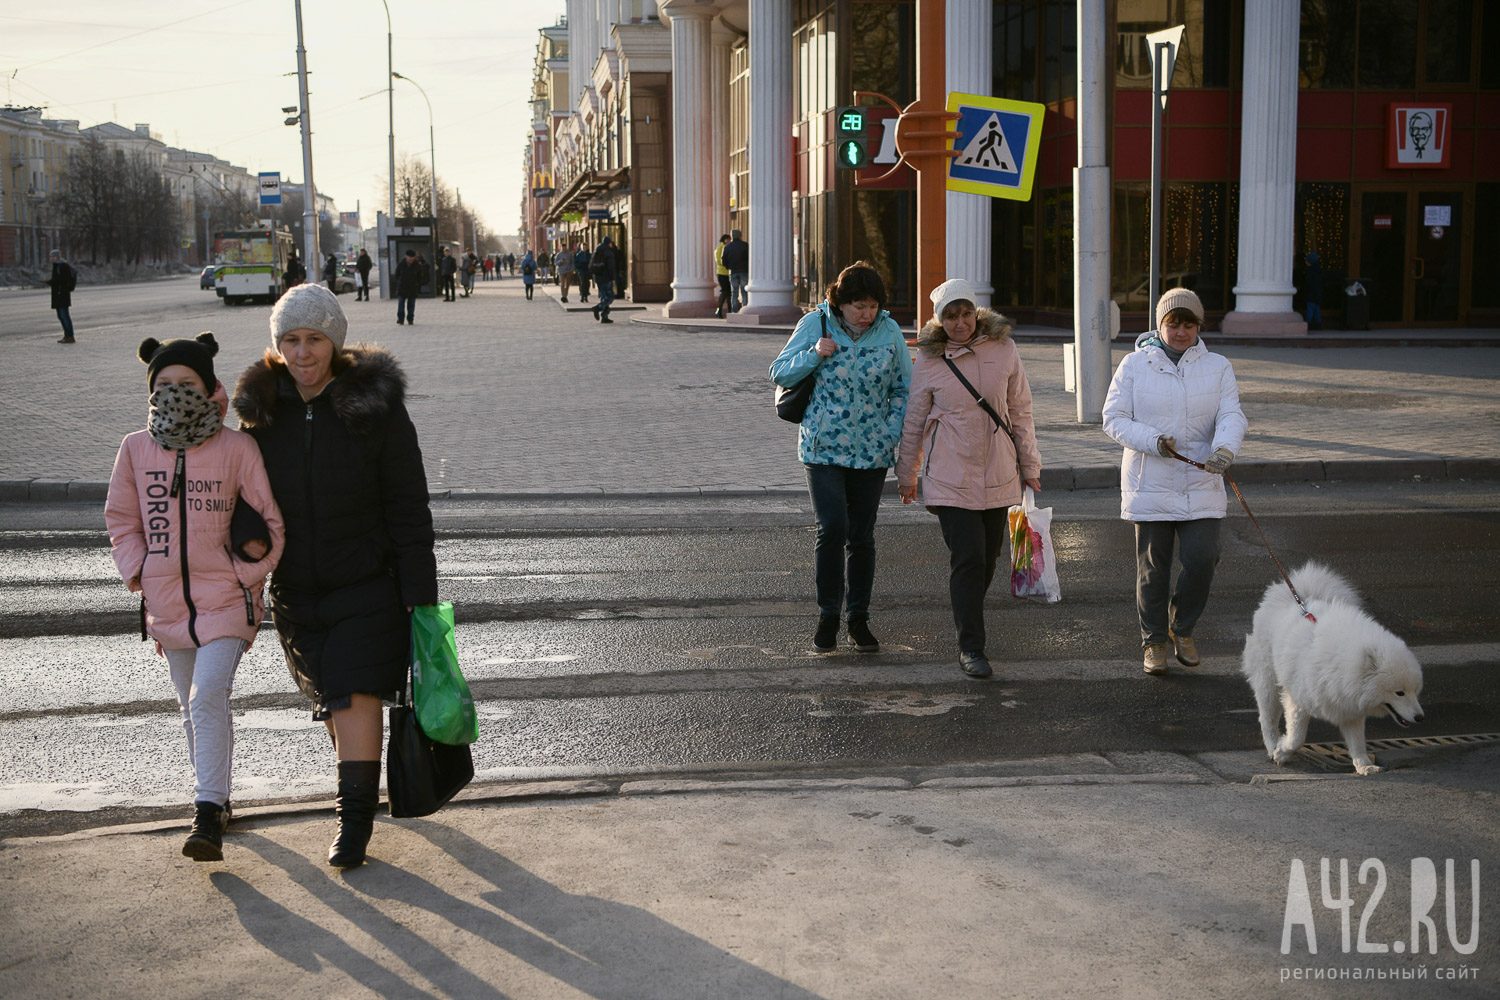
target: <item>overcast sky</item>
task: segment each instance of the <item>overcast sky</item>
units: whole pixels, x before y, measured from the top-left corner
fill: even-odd
[[[298,105],[295,0],[69,0],[65,3],[6,1],[0,14],[0,66],[7,104],[43,106],[47,118],[77,119],[84,128],[109,120],[128,127],[145,122],[169,145],[212,154],[251,171],[279,170],[285,180],[302,180],[300,129],[283,125],[282,106]],[[421,84],[432,103],[437,172],[498,233],[518,232],[523,154],[531,121],[528,100],[539,28],[557,22],[566,0],[471,0],[459,3],[389,0],[394,40],[394,69]],[[384,209],[388,164],[387,43],[385,11],[380,0],[303,0],[303,27],[308,59],[315,184],[345,212],[361,207],[363,226],[374,226],[376,209]],[[398,79],[394,84],[396,153],[429,156],[428,109],[416,87]]]

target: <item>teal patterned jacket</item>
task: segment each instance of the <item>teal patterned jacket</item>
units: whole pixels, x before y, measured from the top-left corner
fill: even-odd
[[[858,469],[893,468],[901,436],[912,373],[911,355],[899,326],[883,310],[856,343],[847,333],[833,308],[825,301],[803,317],[770,369],[771,381],[780,386],[793,386],[810,374],[818,379],[799,429],[799,459],[806,464],[833,465]],[[827,334],[839,345],[831,358],[823,359],[813,350],[822,333],[825,318]]]

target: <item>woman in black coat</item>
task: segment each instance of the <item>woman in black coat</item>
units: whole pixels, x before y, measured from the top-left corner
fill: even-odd
[[[314,703],[314,717],[326,722],[338,757],[338,833],[328,855],[335,868],[363,864],[377,806],[382,732],[381,703],[403,688],[408,664],[411,607],[437,603],[434,535],[422,458],[414,427],[403,405],[405,378],[393,356],[375,345],[343,345],[348,324],[334,295],[320,285],[301,285],[281,297],[270,316],[274,348],[240,377],[232,401],[243,428],[257,440],[286,529],[286,547],[271,584],[272,615],[295,682]]]

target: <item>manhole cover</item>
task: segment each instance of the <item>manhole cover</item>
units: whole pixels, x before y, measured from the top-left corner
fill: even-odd
[[[1500,733],[1489,733],[1449,736],[1432,736],[1367,740],[1368,751],[1377,757],[1381,751],[1394,751],[1469,747],[1500,742]],[[1327,770],[1338,771],[1350,770],[1353,766],[1346,746],[1340,742],[1306,744],[1297,751],[1299,756]]]

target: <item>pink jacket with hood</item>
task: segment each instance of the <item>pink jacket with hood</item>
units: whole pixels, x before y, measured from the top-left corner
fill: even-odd
[[[264,616],[263,583],[280,558],[284,540],[283,522],[268,481],[257,443],[247,434],[224,426],[207,441],[185,451],[185,488],[170,496],[177,452],[161,447],[145,429],[126,435],[118,451],[104,512],[116,566],[131,592],[143,592],[147,631],[165,649],[200,647],[218,638],[238,637],[252,643]],[[241,496],[265,519],[271,534],[270,552],[258,562],[248,563],[230,555],[230,522],[236,499]],[[225,413],[229,402],[221,382],[210,399]]]
[[[946,506],[974,510],[1004,508],[1021,503],[1025,479],[1040,478],[1041,460],[1036,441],[1029,384],[1006,319],[986,308],[977,309],[975,336],[964,346],[951,345],[940,322],[934,319],[921,329],[896,470],[898,488],[904,493],[915,487],[921,477],[921,501],[929,507]],[[999,428],[944,362],[949,358],[1008,424],[1015,436],[1015,445],[1004,429]]]

